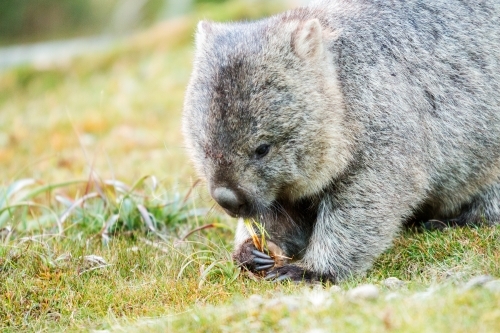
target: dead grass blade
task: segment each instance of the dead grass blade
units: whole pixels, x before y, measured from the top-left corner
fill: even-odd
[[[185,204],[187,202],[195,187],[199,185],[201,181],[200,179],[197,179],[189,189],[187,193],[184,198],[182,203]]]
[[[142,218],[149,230],[155,233],[157,233],[156,229],[154,225],[150,215],[146,207],[141,204],[138,204],[137,207],[140,213]]]
[[[74,202],[61,216],[59,221],[63,224],[65,221],[75,209],[83,204],[86,200],[100,196],[98,195],[100,194],[96,192],[92,192],[92,193],[87,194],[82,197]]]
[[[112,214],[104,224],[102,229],[101,230],[100,234],[104,243],[107,244],[109,241],[110,240],[109,233],[111,229],[118,220],[120,216],[117,214]]]
[[[194,229],[189,232],[183,237],[179,240],[182,242],[184,241],[190,236],[194,233],[203,230],[213,228],[217,228],[230,229],[227,225],[220,223],[210,223],[212,224],[207,224]]]

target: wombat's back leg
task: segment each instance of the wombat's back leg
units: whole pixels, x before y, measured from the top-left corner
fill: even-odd
[[[494,225],[500,223],[500,183],[495,183],[497,184],[491,185],[473,198],[471,202],[463,207],[460,215],[456,219],[456,221],[459,226],[474,225]]]
[[[458,216],[453,216],[446,218],[438,218],[429,220],[423,224],[423,228],[427,230],[441,230],[445,228],[452,227],[478,226],[487,225],[494,225],[500,223],[500,182],[487,187],[481,192],[472,198],[470,202],[463,205],[459,211]]]

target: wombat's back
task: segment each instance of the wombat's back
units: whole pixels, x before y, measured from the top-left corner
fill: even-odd
[[[348,115],[357,119],[364,125],[364,132],[361,139],[367,148],[365,154],[367,159],[382,160],[390,155],[398,154],[407,163],[412,159],[414,167],[406,169],[415,181],[421,181],[423,177],[414,177],[420,173],[429,180],[429,196],[459,202],[461,197],[467,197],[486,184],[497,181],[500,174],[500,1],[366,1],[321,1],[312,5],[325,13],[324,18],[332,29],[340,31],[339,37],[330,48],[337,58],[340,83]]]

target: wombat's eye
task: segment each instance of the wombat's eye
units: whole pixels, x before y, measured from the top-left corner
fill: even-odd
[[[257,158],[261,158],[267,155],[270,149],[270,145],[268,144],[262,144],[256,148],[255,153]]]

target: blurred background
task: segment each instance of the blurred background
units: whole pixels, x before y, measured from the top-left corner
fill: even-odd
[[[149,26],[155,22],[187,14],[197,10],[202,4],[221,4],[228,0],[109,0],[102,1],[94,0],[3,0],[0,4],[0,43],[4,44],[66,38],[85,35],[95,35],[105,33],[122,33]],[[254,0],[249,2],[258,2]]]
[[[195,176],[185,155],[180,127],[184,90],[190,75],[193,50],[193,36],[196,23],[201,19],[220,21],[249,20],[265,17],[309,2],[304,0],[110,0],[0,0],[0,144],[1,186],[26,177],[48,182],[87,177],[93,171],[101,177],[131,181],[145,175],[155,175],[169,185],[186,187],[194,181]]]
[[[103,1],[90,0],[1,0],[0,5],[0,46],[37,43],[45,41],[66,40],[66,43],[49,43],[43,48],[41,44],[30,48],[23,47],[19,48],[4,49],[0,56],[0,69],[31,61],[35,58],[54,58],[64,56],[70,56],[104,48],[117,37],[142,29],[149,27],[155,23],[187,15],[209,6],[216,6],[230,1],[224,0],[110,0]],[[307,0],[277,0],[286,6],[291,7],[307,3]],[[246,0],[258,6],[263,6],[262,1],[254,0]],[[38,51],[38,55],[30,54]]]

